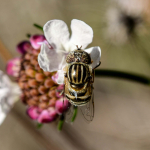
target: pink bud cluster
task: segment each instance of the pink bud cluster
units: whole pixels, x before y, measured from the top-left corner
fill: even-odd
[[[39,66],[37,61],[37,57],[40,51],[41,44],[46,41],[44,35],[34,35],[32,36],[31,36],[29,41],[24,41],[18,44],[16,50],[21,54],[21,58],[15,58],[9,61],[6,68],[7,74],[17,78],[18,83],[23,93],[21,97],[22,101],[27,105],[28,105],[27,112],[28,116],[32,119],[35,120],[40,123],[48,123],[54,121],[60,115],[68,109],[69,103],[67,99],[63,96],[64,85],[58,85],[56,82],[57,77],[57,73],[43,72],[43,71]]]

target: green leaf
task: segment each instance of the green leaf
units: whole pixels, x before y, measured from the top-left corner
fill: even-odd
[[[71,118],[71,122],[74,122],[75,118],[76,118],[77,114],[78,107],[76,106],[74,106],[74,110],[72,120]]]
[[[60,117],[60,119],[58,123],[57,129],[60,131],[61,131],[64,123],[65,118],[63,113]]]
[[[37,123],[37,128],[39,129],[44,125],[42,123]]]
[[[35,28],[36,26],[36,28],[41,30],[42,31],[43,31],[43,27],[35,23],[33,24]]]

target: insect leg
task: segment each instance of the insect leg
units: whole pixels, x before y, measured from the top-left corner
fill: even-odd
[[[93,69],[92,74],[92,78],[91,83],[94,83],[94,79],[95,71]]]
[[[93,119],[94,117],[95,110],[94,101],[94,91],[92,97],[93,110]]]
[[[64,91],[63,89],[59,95],[62,96],[60,95],[64,94]]]
[[[95,71],[94,69],[93,74],[93,83],[94,83]]]
[[[99,62],[99,64],[94,68],[92,69],[95,69],[100,66],[101,62]]]

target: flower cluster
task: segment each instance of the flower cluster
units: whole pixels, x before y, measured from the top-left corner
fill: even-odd
[[[62,92],[63,88],[63,85],[58,85],[55,81],[56,76],[56,72],[44,72],[39,66],[37,59],[38,55],[40,52],[41,42],[46,42],[45,36],[41,35],[34,35],[30,37],[30,42],[28,41],[24,41],[18,44],[17,47],[17,51],[21,53],[21,57],[10,60],[7,65],[7,73],[12,76],[17,77],[17,81],[22,91],[22,95],[21,98],[23,102],[23,103],[27,105],[27,113],[31,119],[38,121],[40,123],[48,123],[54,120],[67,109],[69,104],[68,100],[64,98],[64,103],[63,100],[63,95],[58,95]]]
[[[67,26],[64,21],[58,20],[51,20],[46,23],[43,28],[44,32],[44,36],[42,35],[35,35],[30,37],[30,41],[24,41],[18,44],[17,51],[21,53],[21,58],[12,60],[7,65],[8,74],[18,77],[18,83],[23,93],[21,98],[24,103],[28,105],[27,113],[31,119],[38,121],[40,123],[47,123],[52,121],[56,119],[58,115],[62,115],[61,114],[68,109],[69,104],[68,100],[61,95],[64,88],[64,73],[63,69],[66,65],[66,56],[69,52],[77,49],[76,46],[80,47],[88,53],[90,54],[92,61],[91,68],[94,69],[98,65],[100,61],[101,53],[100,47],[93,47],[86,49],[87,45],[91,43],[93,38],[93,31],[91,27],[82,21],[73,19],[71,23],[72,36],[69,39],[69,31]]]

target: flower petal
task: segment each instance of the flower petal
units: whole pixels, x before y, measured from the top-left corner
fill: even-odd
[[[47,110],[43,110],[39,117],[38,116],[38,120],[36,120],[40,123],[48,123],[54,120],[55,120],[55,119],[57,115],[56,110],[54,108],[50,108]]]
[[[61,98],[60,99],[56,101],[55,106],[56,112],[59,114],[61,114],[67,110],[69,105],[69,101],[65,98],[66,99]]]
[[[32,106],[27,109],[27,113],[30,118],[34,120],[38,119],[38,118],[42,111],[41,109],[35,106]]]
[[[85,49],[87,46],[88,45],[92,42],[93,36],[93,31],[91,27],[84,22],[76,19],[73,19],[71,22],[71,26],[72,34],[71,38],[69,42],[69,45],[71,50],[75,50],[76,49],[76,45],[78,45],[78,47],[81,47],[82,45],[82,49]]]
[[[44,35],[34,35],[30,37],[30,42],[33,48],[35,49],[39,49],[41,46],[41,45],[37,43],[40,43],[46,40]]]
[[[63,70],[59,70],[57,71],[58,77],[56,81],[58,84],[64,84],[64,74]]]
[[[70,36],[68,29],[68,28],[65,22],[60,20],[51,20],[49,21],[45,24],[43,28],[44,32],[44,34],[46,38],[49,43],[53,48],[58,50],[63,49],[63,45],[67,42],[69,41],[69,34]]]
[[[101,51],[100,47],[92,47],[90,48],[85,50],[86,52],[90,54],[92,61],[93,61],[92,66],[93,70],[98,64],[99,66],[101,55]]]
[[[53,81],[57,83],[58,75],[58,73],[56,73],[51,77]]]
[[[9,76],[5,75],[0,69],[0,126],[1,124],[4,120],[8,113],[11,109],[16,101],[19,100],[20,94],[21,96],[21,91],[17,83],[10,82],[12,81],[7,77]]]
[[[4,113],[1,107],[0,108],[0,126],[2,124],[5,119],[7,115],[5,112]]]
[[[41,50],[38,56],[38,61],[41,68],[45,71],[53,72],[54,71],[60,70],[64,67],[66,63],[65,59],[66,55],[64,52],[57,52],[57,51],[53,49],[49,49],[49,48],[44,42],[41,47]]]

